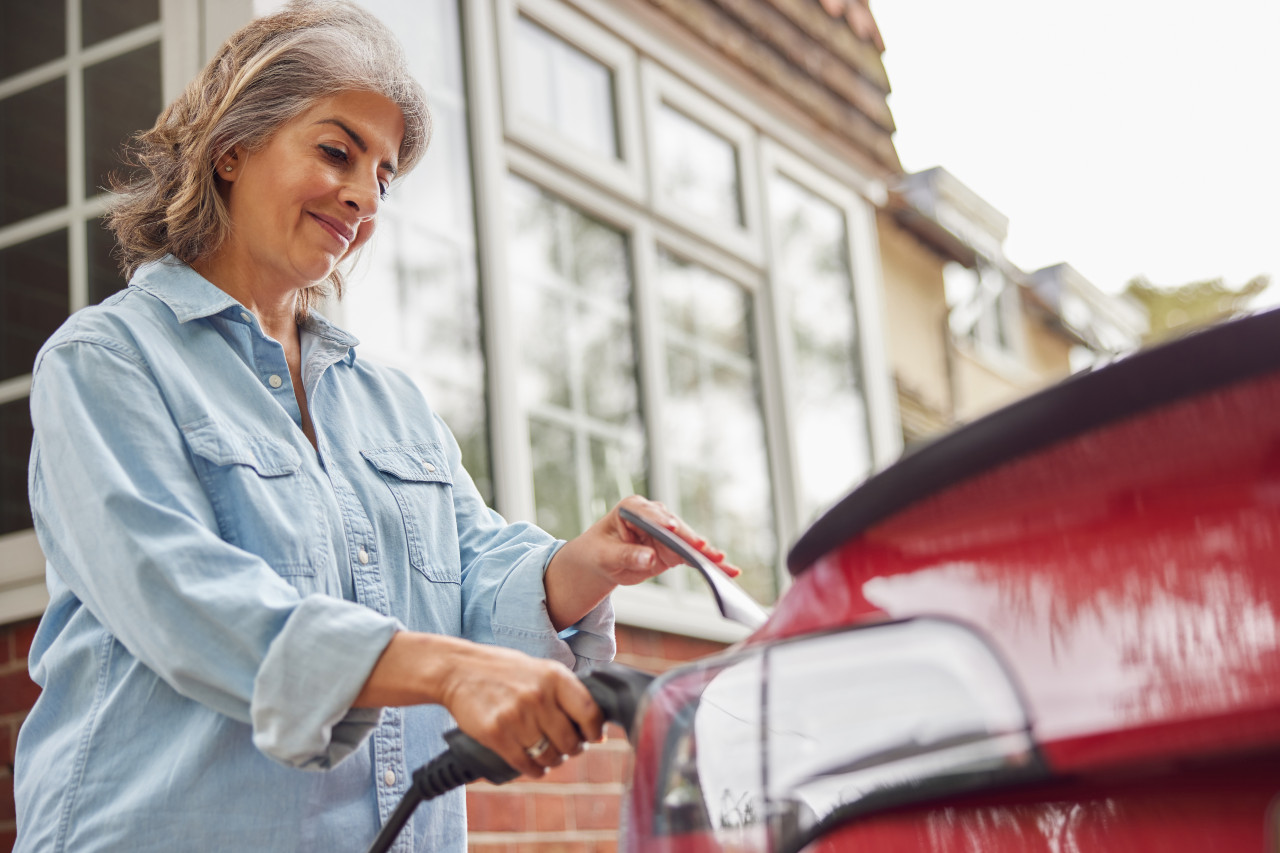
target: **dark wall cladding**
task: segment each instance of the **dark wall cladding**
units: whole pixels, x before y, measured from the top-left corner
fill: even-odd
[[[0,250],[0,304],[5,307],[0,313],[0,381],[30,373],[37,350],[68,316],[69,302],[68,240],[66,229],[55,232]]]
[[[28,400],[26,397],[0,405],[0,535],[32,527],[32,519],[27,494],[27,469],[33,433],[30,417]]]
[[[67,158],[66,79],[62,77],[0,100],[0,227],[64,206],[68,203],[66,162]]]

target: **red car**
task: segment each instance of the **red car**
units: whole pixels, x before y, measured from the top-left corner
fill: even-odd
[[[1280,851],[1280,311],[1223,325],[1074,378],[950,434],[881,472],[830,510],[795,544],[788,561],[795,583],[749,640],[721,654],[669,672],[648,688],[631,730],[636,770],[624,811],[622,849],[633,853],[901,851],[1127,851]]]

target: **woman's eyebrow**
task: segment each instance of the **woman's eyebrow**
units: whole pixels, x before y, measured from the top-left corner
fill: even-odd
[[[317,121],[316,124],[331,124],[339,127],[361,151],[367,153],[368,149],[367,144],[361,136],[342,121],[336,118],[326,118]],[[389,172],[394,177],[398,174],[397,169],[389,161],[385,161],[380,164],[380,168],[384,169]]]

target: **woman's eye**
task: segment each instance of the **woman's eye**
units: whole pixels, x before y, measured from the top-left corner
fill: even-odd
[[[322,144],[318,147],[323,151],[331,158],[346,163],[349,159],[348,154],[342,149],[327,145]]]
[[[388,198],[389,194],[389,185],[381,183],[379,183],[380,193],[380,199],[384,201]]]

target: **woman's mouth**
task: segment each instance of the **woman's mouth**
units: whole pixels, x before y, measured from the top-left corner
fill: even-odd
[[[340,244],[343,252],[347,250],[355,235],[353,230],[343,223],[330,217],[314,213],[308,214],[335,240]]]

